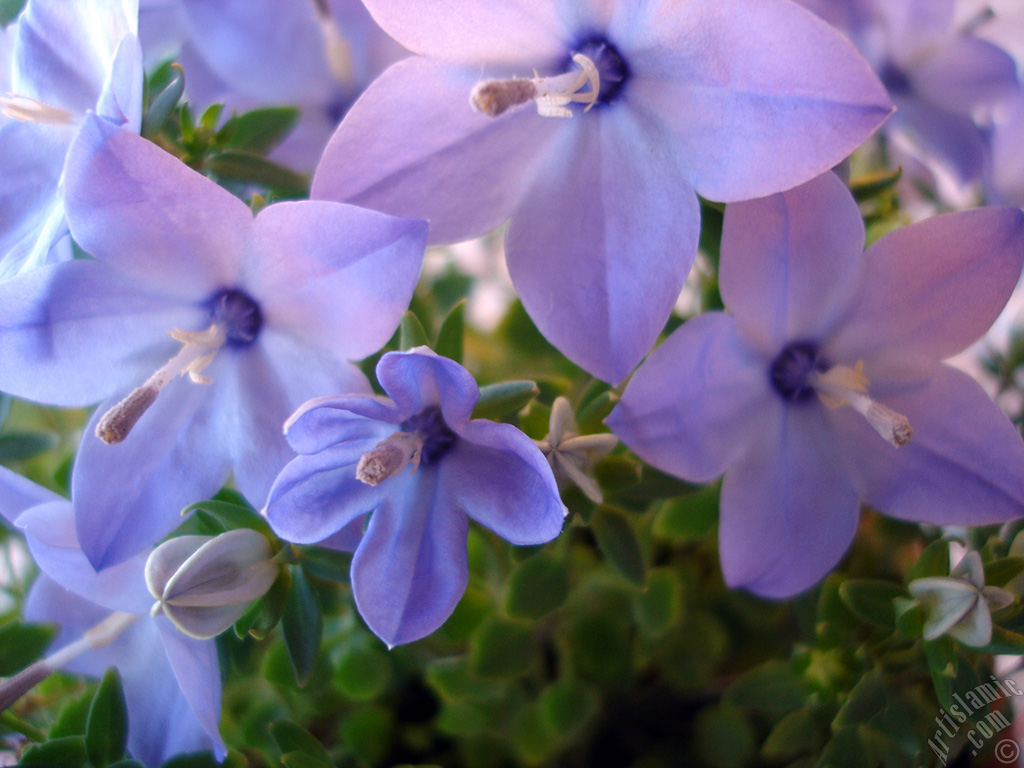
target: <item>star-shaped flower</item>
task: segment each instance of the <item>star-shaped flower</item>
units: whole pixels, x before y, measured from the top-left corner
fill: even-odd
[[[881,123],[892,109],[883,87],[846,38],[789,0],[706,0],[656,3],[537,0],[367,0],[367,6],[383,29],[420,56],[397,62],[376,80],[350,110],[328,146],[313,182],[312,197],[352,202],[391,213],[429,219],[431,243],[455,242],[485,234],[512,217],[505,242],[509,271],[523,304],[543,334],[573,361],[608,382],[622,380],[654,344],[678,296],[696,251],[700,222],[696,192],[715,201],[748,199],[792,187],[840,162]]]
[[[548,433],[543,441],[537,441],[537,445],[545,455],[557,478],[570,480],[592,501],[599,504],[603,501],[602,492],[592,474],[593,465],[611,451],[619,441],[614,435],[606,433],[581,436],[569,401],[563,397],[557,397],[552,406]]]
[[[238,489],[259,505],[291,453],[280,430],[285,418],[310,397],[338,391],[369,392],[369,383],[351,360],[373,353],[389,339],[410,299],[422,261],[426,224],[334,203],[286,202],[266,207],[254,218],[247,205],[149,142],[94,116],[87,119],[68,159],[66,199],[71,230],[77,242],[96,258],[44,267],[0,285],[0,390],[49,404],[81,407],[101,400],[76,459],[72,488],[82,549],[98,569],[120,561],[163,537],[176,523],[181,508],[215,493],[233,470]]]
[[[550,466],[531,440],[513,426],[470,417],[480,391],[465,368],[422,347],[403,353],[387,353],[377,366],[377,378],[391,399],[359,396],[318,398],[302,406],[287,424],[287,440],[300,455],[287,465],[273,486],[265,513],[276,533],[295,543],[318,543],[368,513],[372,513],[352,562],[352,587],[358,609],[370,628],[390,646],[414,641],[436,630],[449,616],[465,590],[468,577],[466,538],[469,517],[516,545],[539,544],[556,537],[561,529],[565,513]]]
[[[634,376],[607,422],[618,437],[650,464],[690,481],[706,482],[722,474],[720,549],[726,583],[772,597],[787,597],[810,587],[839,561],[855,533],[859,500],[895,518],[944,524],[983,524],[1024,516],[1024,444],[1019,433],[973,379],[939,362],[963,349],[988,329],[1009,297],[1024,264],[1024,212],[1011,208],[988,208],[936,217],[887,235],[863,253],[864,225],[852,196],[836,176],[830,173],[786,193],[726,207],[719,284],[728,313],[712,312],[688,321],[656,349]]]

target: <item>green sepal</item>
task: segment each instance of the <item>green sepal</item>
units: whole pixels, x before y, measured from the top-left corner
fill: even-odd
[[[458,363],[462,364],[463,354],[464,330],[465,326],[464,319],[465,309],[467,303],[466,299],[461,299],[451,309],[443,320],[438,332],[434,349],[437,354],[451,359]]]
[[[265,154],[282,141],[294,127],[300,116],[300,110],[294,107],[270,107],[250,111],[231,118],[218,133],[217,139],[225,148],[256,154]]]
[[[127,743],[128,729],[128,714],[120,676],[116,668],[110,668],[104,675],[92,700],[87,718],[85,740],[89,760],[94,768],[101,768],[124,758]]]
[[[473,418],[482,418],[498,420],[523,408],[539,394],[540,390],[534,381],[522,380],[514,380],[484,386],[480,390],[480,397],[475,406],[472,414]]]
[[[224,530],[232,530],[242,528],[248,528],[264,535],[275,545],[277,538],[270,527],[266,520],[249,507],[219,500],[205,500],[190,505],[184,508],[181,513],[183,517],[194,511],[198,510],[215,519],[223,526]]]
[[[424,327],[417,315],[410,311],[406,311],[402,316],[400,324],[400,334],[399,347],[401,351],[407,351],[413,348],[423,346],[430,346],[428,336]]]
[[[177,62],[168,65],[166,69],[167,81],[159,92],[151,97],[148,108],[142,117],[141,130],[141,135],[149,139],[161,131],[181,99],[184,92],[185,84],[184,70]]]

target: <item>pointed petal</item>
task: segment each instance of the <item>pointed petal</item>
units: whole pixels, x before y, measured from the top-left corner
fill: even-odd
[[[730,201],[752,199],[793,187],[841,162],[882,123],[893,108],[884,88],[865,61],[843,35],[795,3],[778,0],[721,0],[697,3],[661,3],[659,17],[648,24],[648,46],[635,42],[639,49],[629,60],[635,73],[629,98],[660,114],[679,145],[679,156],[687,159],[690,183],[702,195],[713,200]]]
[[[392,493],[390,485],[400,479],[393,478],[378,486],[370,486],[355,478],[355,468],[360,454],[344,444],[324,449],[316,454],[298,456],[286,465],[272,487],[264,513],[276,533],[287,541],[298,543],[318,543],[338,532],[354,520],[377,507],[385,493]]]
[[[190,706],[193,715],[212,742],[217,760],[222,760],[227,752],[219,731],[221,708],[221,686],[220,671],[215,643],[209,640],[199,640],[185,636],[176,630],[170,623],[157,619],[157,625],[162,643],[179,688]]]
[[[915,432],[910,442],[897,450],[884,443],[862,418],[845,408],[829,413],[838,433],[843,435],[855,482],[864,502],[884,513],[902,519],[945,525],[955,524],[978,525],[1000,522],[1024,515],[1024,445],[1018,432],[976,382],[963,373],[942,364],[928,383],[899,391],[871,392],[873,396],[908,419]]]
[[[697,198],[689,190],[660,126],[627,109],[610,109],[599,114],[573,117],[573,134],[560,149],[557,171],[540,176],[513,216],[506,243],[509,272],[528,312],[546,338],[583,369],[613,384],[621,380],[637,365],[657,339],[681,290],[696,251],[700,220]]]
[[[160,600],[164,593],[167,583],[187,559],[206,543],[210,541],[212,537],[203,535],[186,535],[172,538],[162,543],[154,549],[147,559],[145,570],[146,583],[150,593],[155,599]]]
[[[211,386],[197,385],[184,378],[170,383],[131,431],[124,443],[106,445],[93,435],[96,422],[118,399],[112,399],[99,406],[86,428],[84,438],[77,457],[72,478],[72,496],[75,504],[76,524],[83,550],[94,565],[103,569],[155,544],[181,522],[180,511],[188,504],[211,497],[226,480],[229,469],[228,448],[217,428],[219,420],[213,409],[218,364],[224,361],[216,360],[207,371],[215,383]]]
[[[244,264],[242,282],[256,295],[262,297],[261,308],[268,324],[318,345],[344,359],[361,359],[380,349],[393,334],[411,298],[423,259],[427,227],[424,221],[401,219],[339,203],[302,201],[280,203],[264,209],[255,220],[252,259]]]
[[[152,143],[91,114],[85,121],[67,156],[65,200],[69,225],[77,242],[96,258],[115,266],[152,290],[190,300],[205,300],[216,290],[233,284],[253,221],[247,205],[216,184],[203,177]]]
[[[981,591],[985,586],[984,567],[982,562],[980,553],[972,550],[966,553],[952,569],[950,573],[951,577],[963,579],[973,585],[976,590]]]
[[[978,598],[973,610],[969,612],[961,622],[950,628],[949,634],[963,644],[974,647],[983,647],[991,642],[993,629],[991,616],[984,600]]]
[[[141,129],[144,75],[142,52],[136,35],[126,35],[119,44],[96,106],[96,113],[115,125],[124,126],[137,134]]]
[[[923,153],[925,160],[946,166],[963,184],[977,179],[986,166],[987,150],[985,134],[970,117],[945,110],[923,102],[907,99],[898,99],[898,111],[886,128],[889,132],[905,132],[917,153]]]
[[[971,36],[957,36],[947,42],[922,61],[912,72],[912,80],[915,94],[941,108],[969,116],[975,108],[990,106],[1014,94],[1019,88],[1014,60],[1008,53],[990,42]]]
[[[982,601],[978,589],[970,584],[954,578],[944,577],[927,577],[912,581],[908,586],[909,591],[924,607],[926,619],[923,635],[926,640],[933,640],[950,631],[952,627],[967,618],[969,613],[980,608],[987,614],[987,609],[980,605]]]
[[[989,329],[1007,301],[1024,267],[1024,213],[1017,209],[987,208],[938,216],[892,232],[874,244],[865,255],[860,288],[849,304],[849,313],[827,347],[829,359],[848,361],[864,360],[866,374],[870,379],[903,378],[932,368],[936,362],[962,350]]]
[[[371,516],[368,528],[352,562],[352,589],[359,612],[372,631],[390,647],[420,639],[437,629],[449,617],[465,590],[468,579],[467,539],[469,522],[462,512],[454,509],[439,476],[424,467],[411,477],[401,479],[401,488],[390,488],[388,497]]]
[[[498,61],[523,63],[527,66],[540,66],[565,57],[572,43],[571,32],[560,20],[557,5],[549,0],[387,0],[367,0],[366,4],[377,23],[389,34],[410,50],[429,56],[472,64]]]
[[[453,506],[513,544],[528,545],[544,543],[556,537],[562,529],[565,512],[551,468],[544,456],[528,437],[513,426],[478,419],[469,422],[460,433],[460,438],[444,457],[438,469],[445,494],[450,497]]]
[[[537,174],[544,170],[547,155],[562,126],[550,119],[541,118],[529,105],[492,119],[476,112],[469,105],[470,91],[481,78],[480,68],[464,69],[440,61],[414,57],[397,63],[382,74],[351,108],[328,145],[313,180],[311,198],[345,202],[395,215],[429,220],[429,243],[451,243],[486,234],[506,220]]]
[[[834,173],[828,172],[790,191],[753,201],[728,204],[722,234],[720,287],[724,303],[737,322],[744,338],[766,354],[773,355],[791,341],[821,338],[832,330],[858,284],[865,238],[864,224],[858,206],[844,183]]]
[[[18,520],[18,526],[24,531],[33,558],[43,572],[56,582],[84,598],[108,609],[136,613],[146,613],[154,600],[146,588],[145,567],[148,550],[115,566],[96,572],[86,558],[79,546],[71,504],[62,500],[39,505],[25,512]]]
[[[35,483],[5,467],[0,467],[0,516],[12,524],[24,512],[32,507],[45,503],[64,501],[59,495]]]
[[[437,355],[427,347],[419,347],[406,352],[391,352],[384,355],[378,364],[376,372],[378,381],[394,402],[399,412],[407,418],[432,407],[440,407],[445,423],[456,433],[460,433],[470,418],[474,407],[479,397],[479,389],[473,377],[460,365],[449,359]]]
[[[769,385],[768,362],[755,357],[740,340],[735,322],[724,313],[708,313],[687,322],[656,349],[631,379],[620,402],[605,421],[618,438],[646,461],[664,471],[694,482],[706,482],[720,475],[740,457],[749,440],[749,426],[758,411],[771,405],[776,398]]]
[[[742,587],[769,598],[786,598],[808,589],[839,563],[853,539],[859,517],[858,499],[837,451],[835,439],[822,418],[817,404],[786,406],[779,403],[763,414],[764,419],[747,425],[753,437],[749,450],[725,475],[721,498],[720,549],[724,579],[730,587]]]
[[[266,536],[252,529],[243,528],[228,531],[205,542],[181,565],[167,582],[162,594],[165,601],[172,601],[177,606],[195,607],[216,606],[238,603],[245,605],[263,595],[278,575],[279,567],[271,562],[274,553]]]
[[[303,404],[289,419],[285,426],[288,442],[297,453],[313,454],[333,445],[345,442],[357,443],[353,448],[354,460],[396,431],[395,426],[405,419],[389,399],[377,396],[355,397],[328,396],[313,399]]]

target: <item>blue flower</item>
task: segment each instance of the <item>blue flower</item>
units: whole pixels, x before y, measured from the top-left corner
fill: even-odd
[[[287,422],[287,440],[300,455],[288,464],[274,483],[265,512],[276,533],[296,543],[317,543],[372,512],[352,562],[352,587],[358,609],[370,628],[390,646],[414,641],[436,630],[451,613],[467,586],[467,516],[515,544],[530,545],[548,541],[560,533],[565,513],[553,474],[543,454],[528,437],[513,426],[470,417],[480,391],[465,368],[424,348],[383,356],[376,375],[391,399],[376,397],[330,397],[309,401]]]

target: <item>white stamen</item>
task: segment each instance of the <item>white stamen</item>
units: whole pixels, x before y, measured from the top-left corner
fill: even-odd
[[[68,111],[25,96],[8,93],[4,97],[0,97],[0,113],[7,117],[24,122],[53,125],[72,125],[75,121],[74,116]]]
[[[858,361],[856,368],[840,365],[834,366],[827,371],[813,375],[810,382],[825,405],[831,408],[849,406],[864,417],[872,428],[893,447],[900,447],[910,441],[913,436],[913,430],[907,418],[881,403],[873,400],[866,395],[869,382],[863,372],[863,361]]]
[[[471,93],[470,102],[474,109],[491,117],[495,117],[516,106],[535,100],[539,115],[547,117],[572,117],[572,111],[566,106],[573,102],[586,104],[584,112],[589,111],[597,101],[600,91],[600,74],[594,62],[585,55],[576,53],[572,60],[582,69],[578,72],[569,72],[553,77],[517,78],[502,80],[486,80],[477,84]],[[590,89],[585,91],[581,90],[589,83]]]
[[[324,0],[313,0],[314,9],[321,31],[324,52],[330,73],[337,82],[343,86],[350,87],[355,83],[355,62],[351,44],[341,33],[328,3]]]
[[[224,325],[213,324],[207,330],[198,332],[175,329],[169,333],[170,337],[182,343],[183,347],[177,354],[125,398],[107,411],[97,423],[94,434],[107,444],[116,444],[125,440],[136,423],[157,398],[159,394],[176,376],[188,374],[192,381],[199,384],[210,384],[210,378],[200,373],[214,358],[217,352],[227,339]]]
[[[356,476],[361,482],[373,486],[401,472],[411,463],[413,472],[418,466],[423,445],[423,436],[417,433],[396,432],[383,441],[379,442],[373,449],[361,457],[356,467]]]

